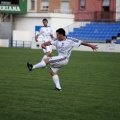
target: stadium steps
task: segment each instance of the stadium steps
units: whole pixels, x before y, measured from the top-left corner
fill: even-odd
[[[69,32],[67,36],[70,37],[76,38],[82,40],[86,41],[87,42],[92,42],[107,43],[105,42],[110,41],[114,38],[118,38],[117,37],[120,33],[120,23],[89,23],[91,24],[86,24],[86,26],[79,28],[74,28],[73,32]]]

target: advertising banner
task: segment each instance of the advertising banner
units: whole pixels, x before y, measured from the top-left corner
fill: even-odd
[[[27,0],[0,0],[0,13],[12,13],[15,14],[13,13],[23,14],[27,13]]]

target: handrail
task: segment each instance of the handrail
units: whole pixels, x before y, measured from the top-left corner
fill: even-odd
[[[31,41],[17,40],[9,40],[9,47],[16,47],[27,48],[31,48]]]

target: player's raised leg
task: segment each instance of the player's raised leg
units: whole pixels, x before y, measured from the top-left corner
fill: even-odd
[[[34,70],[32,69],[42,68],[46,66],[48,63],[49,65],[49,59],[45,59],[47,60],[44,60],[34,65],[33,65],[28,62],[27,61],[27,66],[29,70],[30,71]]]

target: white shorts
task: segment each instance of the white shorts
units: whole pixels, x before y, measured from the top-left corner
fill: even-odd
[[[43,49],[44,54],[45,53],[49,52],[52,53],[52,46],[50,45],[51,46],[46,46],[46,49]]]
[[[50,66],[50,67],[54,73],[57,73],[59,69],[60,69],[68,63],[68,59],[65,57],[58,56],[54,56],[49,58]]]

